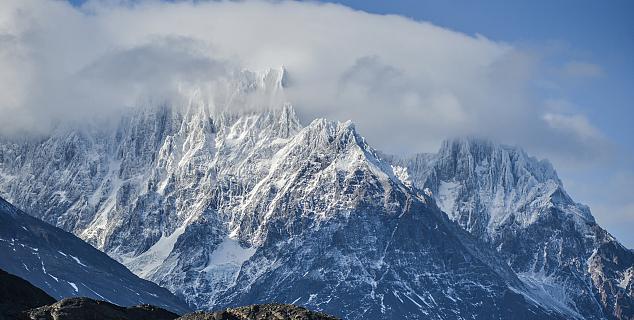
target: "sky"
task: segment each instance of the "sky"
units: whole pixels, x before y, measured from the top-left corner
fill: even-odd
[[[390,153],[405,154],[436,151],[444,138],[474,135],[524,147],[529,153],[552,161],[569,193],[578,201],[589,205],[599,223],[630,248],[634,248],[634,138],[632,102],[634,98],[634,24],[628,15],[634,11],[633,1],[423,1],[337,1],[333,3],[305,2],[240,2],[112,0],[8,0],[0,2],[0,86],[6,90],[0,98],[0,112],[11,116],[0,118],[0,131],[41,130],[62,119],[112,112],[123,106],[133,105],[144,96],[177,96],[183,87],[217,88],[220,81],[243,69],[258,71],[282,66],[288,71],[287,99],[295,106],[304,123],[319,116],[342,121],[351,120],[374,147]]]

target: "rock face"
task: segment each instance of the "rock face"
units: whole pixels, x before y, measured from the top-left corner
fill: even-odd
[[[77,298],[68,298],[47,306],[41,307],[27,311],[23,317],[26,319],[39,320],[85,320],[89,319],[110,320],[145,320],[149,319],[158,320],[171,320],[177,318],[178,315],[169,311],[149,305],[143,305],[128,307],[121,307],[104,301],[100,301],[82,297]]]
[[[599,319],[606,318],[629,319],[634,317],[633,303],[632,278],[634,271],[634,253],[621,245],[595,222],[588,207],[573,201],[564,189],[563,185],[550,163],[530,157],[519,148],[500,145],[485,140],[473,139],[459,139],[445,142],[438,154],[423,154],[408,158],[386,157],[396,166],[405,168],[411,183],[418,188],[432,194],[438,206],[463,228],[473,235],[490,244],[527,285],[540,288],[545,295],[562,302],[573,312],[587,319]]]
[[[9,320],[16,319],[21,316],[22,312],[26,310],[50,304],[55,302],[54,298],[50,296],[40,289],[34,286],[27,281],[21,278],[8,273],[0,269],[0,320]]]
[[[178,318],[178,320],[266,320],[270,319],[285,320],[336,320],[337,318],[321,313],[311,311],[304,308],[292,305],[278,304],[267,304],[263,305],[254,305],[236,308],[232,308],[221,311],[210,313],[201,312],[193,313]]]
[[[0,198],[0,268],[27,280],[55,298],[74,296],[86,296],[110,301],[123,305],[131,305],[149,302],[181,313],[189,310],[187,305],[168,291],[151,282],[138,278],[123,266],[98,250],[71,234],[41,221],[22,212]]]
[[[411,166],[386,161],[357,133],[352,123],[338,123],[319,119],[302,128],[291,106],[278,103],[284,81],[283,71],[272,70],[263,74],[248,74],[229,86],[231,93],[207,101],[196,93],[180,104],[162,104],[135,109],[112,123],[61,127],[47,137],[4,137],[0,143],[0,193],[30,213],[77,235],[129,267],[136,274],[168,288],[195,307],[209,310],[275,301],[300,305],[348,319],[387,318],[481,318],[550,319],[602,315],[604,307],[595,301],[593,279],[569,277],[570,283],[579,283],[579,307],[571,307],[572,293],[553,294],[548,281],[517,267],[512,254],[500,254],[481,241],[491,242],[488,221],[465,219],[449,210],[454,223],[437,207],[448,208],[437,196],[450,185],[441,185],[445,176],[432,175],[438,184],[429,195],[419,190],[436,170],[437,156],[421,156],[420,174]],[[585,247],[585,234],[574,233],[579,224],[593,223],[588,210],[581,206],[567,206],[566,217],[534,226],[538,236],[523,244],[525,235],[510,232],[498,235],[519,262],[545,256],[533,254],[562,220],[571,238],[560,237],[572,246]],[[586,257],[573,250],[567,263],[543,268],[558,267],[564,276],[589,269],[586,259],[593,253],[591,248]],[[255,96],[262,105],[259,111],[222,112]],[[505,193],[531,195],[531,190],[505,184]],[[596,280],[614,291],[612,273]],[[564,204],[565,192],[553,190],[553,198]],[[499,216],[493,229],[512,221]],[[493,164],[506,180],[508,170]],[[482,184],[494,178],[481,173]],[[441,167],[454,172],[449,160]],[[548,254],[545,261],[558,260]],[[619,264],[625,271],[630,266]],[[527,218],[516,223],[533,221]]]

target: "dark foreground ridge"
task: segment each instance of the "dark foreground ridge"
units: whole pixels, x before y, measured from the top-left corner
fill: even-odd
[[[108,302],[95,300],[84,297],[67,298],[57,302],[54,298],[22,278],[8,273],[0,269],[0,320],[23,320],[27,319],[48,320],[76,320],[94,319],[105,320],[141,320],[145,319],[168,320],[176,319],[178,315],[164,309],[150,305],[141,305],[129,307],[122,307]]]
[[[112,320],[144,320],[148,319],[159,320],[171,320],[179,316],[178,315],[164,309],[150,305],[141,305],[129,307],[122,307],[106,302],[83,297],[67,298],[53,304],[26,311],[22,319],[45,320],[84,320],[89,319]]]
[[[192,311],[186,303],[167,290],[149,281],[140,278],[131,272],[126,267],[72,234],[67,232],[26,214],[0,197],[0,268],[11,274],[19,277],[36,287],[42,290],[56,300],[36,306],[41,306],[67,297],[88,297],[94,299],[109,301],[118,305],[129,306],[145,304],[156,305],[180,314]]]
[[[145,304],[129,307],[123,307],[108,302],[82,297],[66,298],[56,302],[54,298],[22,278],[8,273],[0,269],[0,320],[85,320],[89,319],[110,320],[144,320],[148,319],[157,320],[256,320],[265,319],[288,320],[333,320],[337,318],[322,313],[314,312],[298,306],[283,304],[272,304],[254,305],[228,309],[221,311],[207,313],[203,312],[192,313],[181,317],[177,314],[152,305]]]
[[[19,317],[22,311],[48,304],[54,303],[55,299],[47,294],[42,290],[34,286],[26,280],[8,273],[0,269],[0,320],[15,319]]]
[[[263,320],[267,319],[292,320],[332,320],[339,319],[322,313],[314,312],[298,306],[287,304],[263,304],[261,305],[253,305],[236,308],[231,308],[221,311],[210,313],[200,312],[192,313],[181,317],[176,320]]]

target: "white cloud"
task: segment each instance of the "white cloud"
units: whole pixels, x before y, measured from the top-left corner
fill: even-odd
[[[586,117],[579,115],[570,115],[551,113],[546,113],[543,117],[546,122],[554,129],[574,135],[584,139],[602,140],[605,139],[598,129],[593,126]]]
[[[587,142],[588,134],[600,138],[598,131],[584,117],[570,113],[565,117],[553,112],[530,92],[539,62],[536,57],[508,44],[491,41],[482,36],[472,37],[426,23],[391,15],[374,15],[331,4],[288,2],[185,2],[168,3],[151,1],[122,5],[125,1],[93,1],[79,10],[62,1],[6,0],[0,3],[0,83],[3,92],[0,98],[0,125],[5,129],[42,127],[52,120],[114,110],[148,95],[173,95],[178,86],[206,84],[242,68],[258,70],[285,65],[290,75],[286,95],[306,121],[316,117],[355,121],[359,129],[372,144],[385,151],[410,153],[435,150],[443,138],[465,135],[487,136],[504,142],[520,144],[545,155],[583,150],[589,158],[600,139]],[[576,63],[569,70],[589,74],[590,66]]]

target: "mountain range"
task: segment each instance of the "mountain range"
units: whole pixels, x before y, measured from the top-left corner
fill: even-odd
[[[509,318],[518,319],[631,319],[634,315],[634,253],[620,244],[596,223],[588,207],[571,200],[550,163],[530,157],[521,149],[474,138],[447,140],[438,153],[409,156],[386,155],[373,148],[357,131],[353,123],[317,119],[302,127],[292,106],[284,102],[285,71],[281,69],[261,73],[243,72],[226,86],[227,91],[210,99],[196,90],[183,100],[146,104],[129,110],[119,118],[60,126],[47,135],[9,136],[0,138],[0,195],[30,214],[74,234],[129,268],[133,273],[168,289],[196,309],[208,310],[259,303],[293,303],[348,319],[388,318],[475,319]],[[74,251],[54,261],[85,261]],[[246,104],[255,108],[238,108]]]

